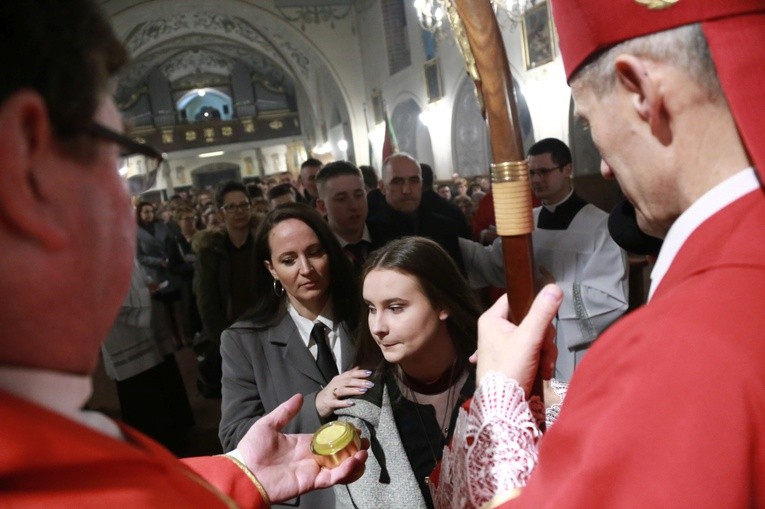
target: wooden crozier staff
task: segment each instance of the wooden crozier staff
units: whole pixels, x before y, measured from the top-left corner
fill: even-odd
[[[498,22],[489,0],[446,0],[447,13],[456,38],[467,64],[468,71],[476,83],[478,96],[489,130],[493,160],[491,167],[492,188],[497,230],[502,239],[507,293],[511,313],[510,320],[516,325],[525,317],[531,305],[535,294],[531,233],[533,229],[532,204],[527,163],[523,149],[511,74]],[[538,373],[531,393],[543,399],[542,380]],[[544,420],[539,425],[544,431]]]

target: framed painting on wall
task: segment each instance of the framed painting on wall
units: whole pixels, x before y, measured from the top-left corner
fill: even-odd
[[[522,24],[522,32],[525,66],[527,70],[535,68],[550,62],[554,59],[555,52],[554,41],[554,34],[552,22],[548,6],[548,2],[542,1],[527,10],[523,17]]]

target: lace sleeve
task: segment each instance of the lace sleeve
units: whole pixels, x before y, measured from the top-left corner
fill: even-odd
[[[524,486],[537,461],[537,448],[541,435],[528,404],[525,400],[523,390],[515,381],[495,372],[489,372],[482,380],[474,395],[469,412],[461,409],[456,423],[451,445],[444,449],[438,485],[433,496],[437,509],[454,508],[478,508],[496,495],[506,493]]]
[[[558,403],[548,406],[545,411],[546,423],[547,430],[551,427],[557,419],[567,393],[568,384],[552,378],[551,383],[552,389],[559,398],[560,400]]]

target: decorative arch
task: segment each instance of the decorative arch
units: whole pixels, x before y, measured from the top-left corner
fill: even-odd
[[[454,170],[464,176],[485,175],[489,173],[489,166],[491,162],[490,142],[486,122],[481,114],[475,92],[475,87],[473,81],[465,75],[456,93],[452,113],[452,143]],[[534,142],[534,134],[533,124],[528,106],[517,81],[513,77],[513,86],[516,98],[524,153],[529,149]]]
[[[481,114],[475,92],[475,88],[472,80],[467,78],[462,80],[455,96],[452,113],[452,150],[453,170],[463,176],[469,176],[485,174],[489,174],[490,149],[486,124]]]
[[[230,120],[233,112],[233,103],[231,97],[224,93],[214,89],[208,88],[204,88],[196,91],[191,91],[187,93],[176,102],[176,109],[181,112],[182,116],[192,122],[205,120],[211,116],[218,119],[226,120]]]
[[[314,144],[325,140],[327,127],[324,114],[335,107],[341,110],[342,122],[353,123],[353,105],[339,77],[325,56],[300,32],[267,8],[248,3],[243,10],[241,2],[222,0],[213,4],[190,0],[182,11],[170,8],[162,9],[143,3],[137,3],[112,15],[113,22],[133,57],[134,63],[121,77],[117,98],[119,104],[132,105],[150,90],[144,85],[152,73],[159,69],[170,71],[175,83],[182,78],[184,68],[188,75],[220,75],[220,71],[230,70],[236,65],[251,69],[254,76],[260,71],[264,81],[274,84],[286,83],[295,93],[306,143]],[[171,54],[182,56],[185,62],[169,62]],[[210,86],[204,82],[197,86]]]
[[[419,121],[419,116],[422,112],[421,108],[415,100],[411,98],[407,98],[396,105],[393,110],[391,117],[391,121],[398,145],[400,151],[407,153],[419,161],[433,163],[433,154],[432,145],[428,129]]]

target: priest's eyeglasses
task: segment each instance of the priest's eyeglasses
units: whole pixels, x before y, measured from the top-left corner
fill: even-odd
[[[92,122],[85,132],[92,136],[118,144],[121,149],[119,166],[120,172],[126,179],[131,195],[138,195],[152,188],[156,182],[157,171],[164,160],[164,155],[148,145],[137,142],[122,134],[96,122]]]
[[[547,168],[540,168],[532,170],[529,170],[529,178],[533,178],[534,176],[538,176],[542,178],[547,176],[554,171],[560,169],[564,167],[564,165],[560,165],[555,167]]]
[[[239,203],[230,203],[222,206],[221,208],[227,213],[232,214],[236,212],[246,212],[250,210],[251,206],[250,202],[241,202]]]

